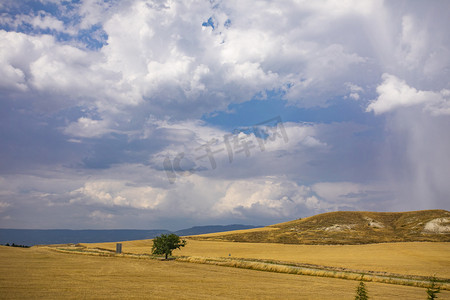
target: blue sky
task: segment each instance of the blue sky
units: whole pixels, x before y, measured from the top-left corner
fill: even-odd
[[[162,0],[90,1],[22,1],[4,0],[0,7],[0,228],[95,228],[178,229],[196,225],[236,223],[266,225],[329,211],[346,210],[401,211],[438,208],[449,209],[450,147],[450,38],[448,34],[450,7],[448,1],[342,1],[166,1]]]

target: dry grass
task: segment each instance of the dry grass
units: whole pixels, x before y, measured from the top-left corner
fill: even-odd
[[[409,243],[391,243],[360,245],[291,245],[267,243],[237,243],[229,242],[188,240],[187,246],[180,250],[175,251],[173,255],[220,257],[226,257],[243,258],[266,259],[345,268],[366,271],[374,271],[415,275],[430,276],[434,274],[439,277],[450,278],[450,243],[413,242]]]
[[[219,238],[225,235],[231,235],[245,233],[253,233],[270,231],[275,230],[279,230],[279,228],[271,227],[260,227],[258,228],[246,229],[221,232],[211,233],[194,236],[191,237],[194,238],[210,238],[219,237]]]
[[[240,259],[236,259],[197,257],[178,257],[176,261],[184,261],[188,262],[214,265],[270,272],[323,277],[336,278],[350,280],[362,280],[366,281],[420,287],[426,288],[430,286],[430,277],[408,276],[397,274],[389,274],[382,272],[361,273],[348,270],[330,268],[318,266],[286,264],[276,261],[259,261]],[[442,290],[450,290],[450,279],[436,279]]]
[[[129,241],[121,242],[123,245],[123,251],[125,252],[137,254],[149,254],[151,250],[152,245],[152,241],[150,240],[138,240],[134,241]],[[79,245],[91,248],[96,248],[107,249],[113,251],[115,251],[116,247],[116,242],[112,242],[110,243],[85,243],[79,244]]]
[[[174,255],[181,256],[210,257],[228,257],[249,259],[272,260],[335,267],[364,271],[373,271],[395,273],[410,275],[430,276],[434,274],[439,277],[450,278],[450,243],[415,242],[405,243],[390,243],[359,245],[292,245],[268,243],[239,243],[219,241],[201,241],[188,239],[186,247],[179,250],[174,251]],[[123,253],[149,254],[152,246],[151,240],[123,241]],[[115,250],[115,243],[100,243],[96,244],[82,244],[90,248],[100,248]]]
[[[430,232],[425,229],[428,222],[438,219],[450,219],[450,212],[443,210],[424,210],[419,211],[395,213],[387,212],[333,212],[321,214],[306,218],[273,225],[262,228],[204,235],[195,236],[191,238],[202,240],[217,240],[260,243],[309,244],[325,245],[330,244],[360,244],[394,242],[410,242],[417,241],[450,242],[450,234],[447,230],[449,225],[444,223],[443,233]]]
[[[361,280],[364,273],[364,281],[368,281],[395,284],[422,287],[428,287],[430,284],[430,276],[415,276],[382,272],[354,270],[340,267],[333,267],[280,261],[268,260],[229,258],[182,256],[177,256],[176,260],[180,261],[215,265],[271,272],[313,276],[337,278],[352,280]],[[84,255],[104,256],[121,258],[156,259],[160,259],[160,257],[147,254],[137,254],[129,253],[115,254],[112,250],[99,247],[90,248],[80,245],[62,245],[58,246],[40,247],[51,250],[66,253]],[[446,290],[450,290],[450,279],[440,278],[436,278],[442,289]]]
[[[74,255],[59,253],[43,248],[34,247],[30,249],[0,247],[0,294],[2,299],[77,299],[81,298],[94,299],[136,299],[141,298],[164,299],[172,298],[187,299],[256,299],[353,299],[357,282],[353,281],[267,272],[256,272],[249,270],[180,262],[80,255]],[[368,282],[367,286],[370,296],[374,299],[422,299],[426,297],[425,289]],[[450,298],[450,292],[445,291],[439,296],[443,299]]]

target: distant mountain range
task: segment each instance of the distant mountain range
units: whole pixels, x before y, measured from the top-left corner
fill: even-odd
[[[445,210],[421,210],[423,211],[399,212],[374,212],[342,211],[326,213],[261,228],[195,236],[190,238],[202,240],[214,240],[240,242],[298,244],[365,244],[372,243],[425,241],[432,242],[450,242],[450,212]]]
[[[172,232],[168,230],[126,230],[122,229],[114,230],[71,230],[59,229],[43,230],[21,229],[0,229],[0,244],[11,244],[31,246],[35,245],[56,244],[79,243],[91,243],[110,242],[134,240],[151,239],[161,234],[167,234]],[[232,224],[234,225],[226,225],[198,226],[173,232],[174,233],[181,236],[188,235],[193,235],[235,230],[256,228],[256,226]]]

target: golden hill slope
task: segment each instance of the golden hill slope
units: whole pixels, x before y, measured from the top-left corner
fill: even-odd
[[[306,218],[255,229],[235,231],[195,236],[190,238],[202,240],[219,240],[241,242],[263,242],[293,244],[360,244],[392,242],[431,241],[450,242],[450,212],[443,210],[426,210],[422,211],[402,212],[333,212],[321,214]]]

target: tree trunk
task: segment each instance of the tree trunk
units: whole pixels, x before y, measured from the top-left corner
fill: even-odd
[[[168,253],[165,253],[165,260],[169,259],[168,258]]]

